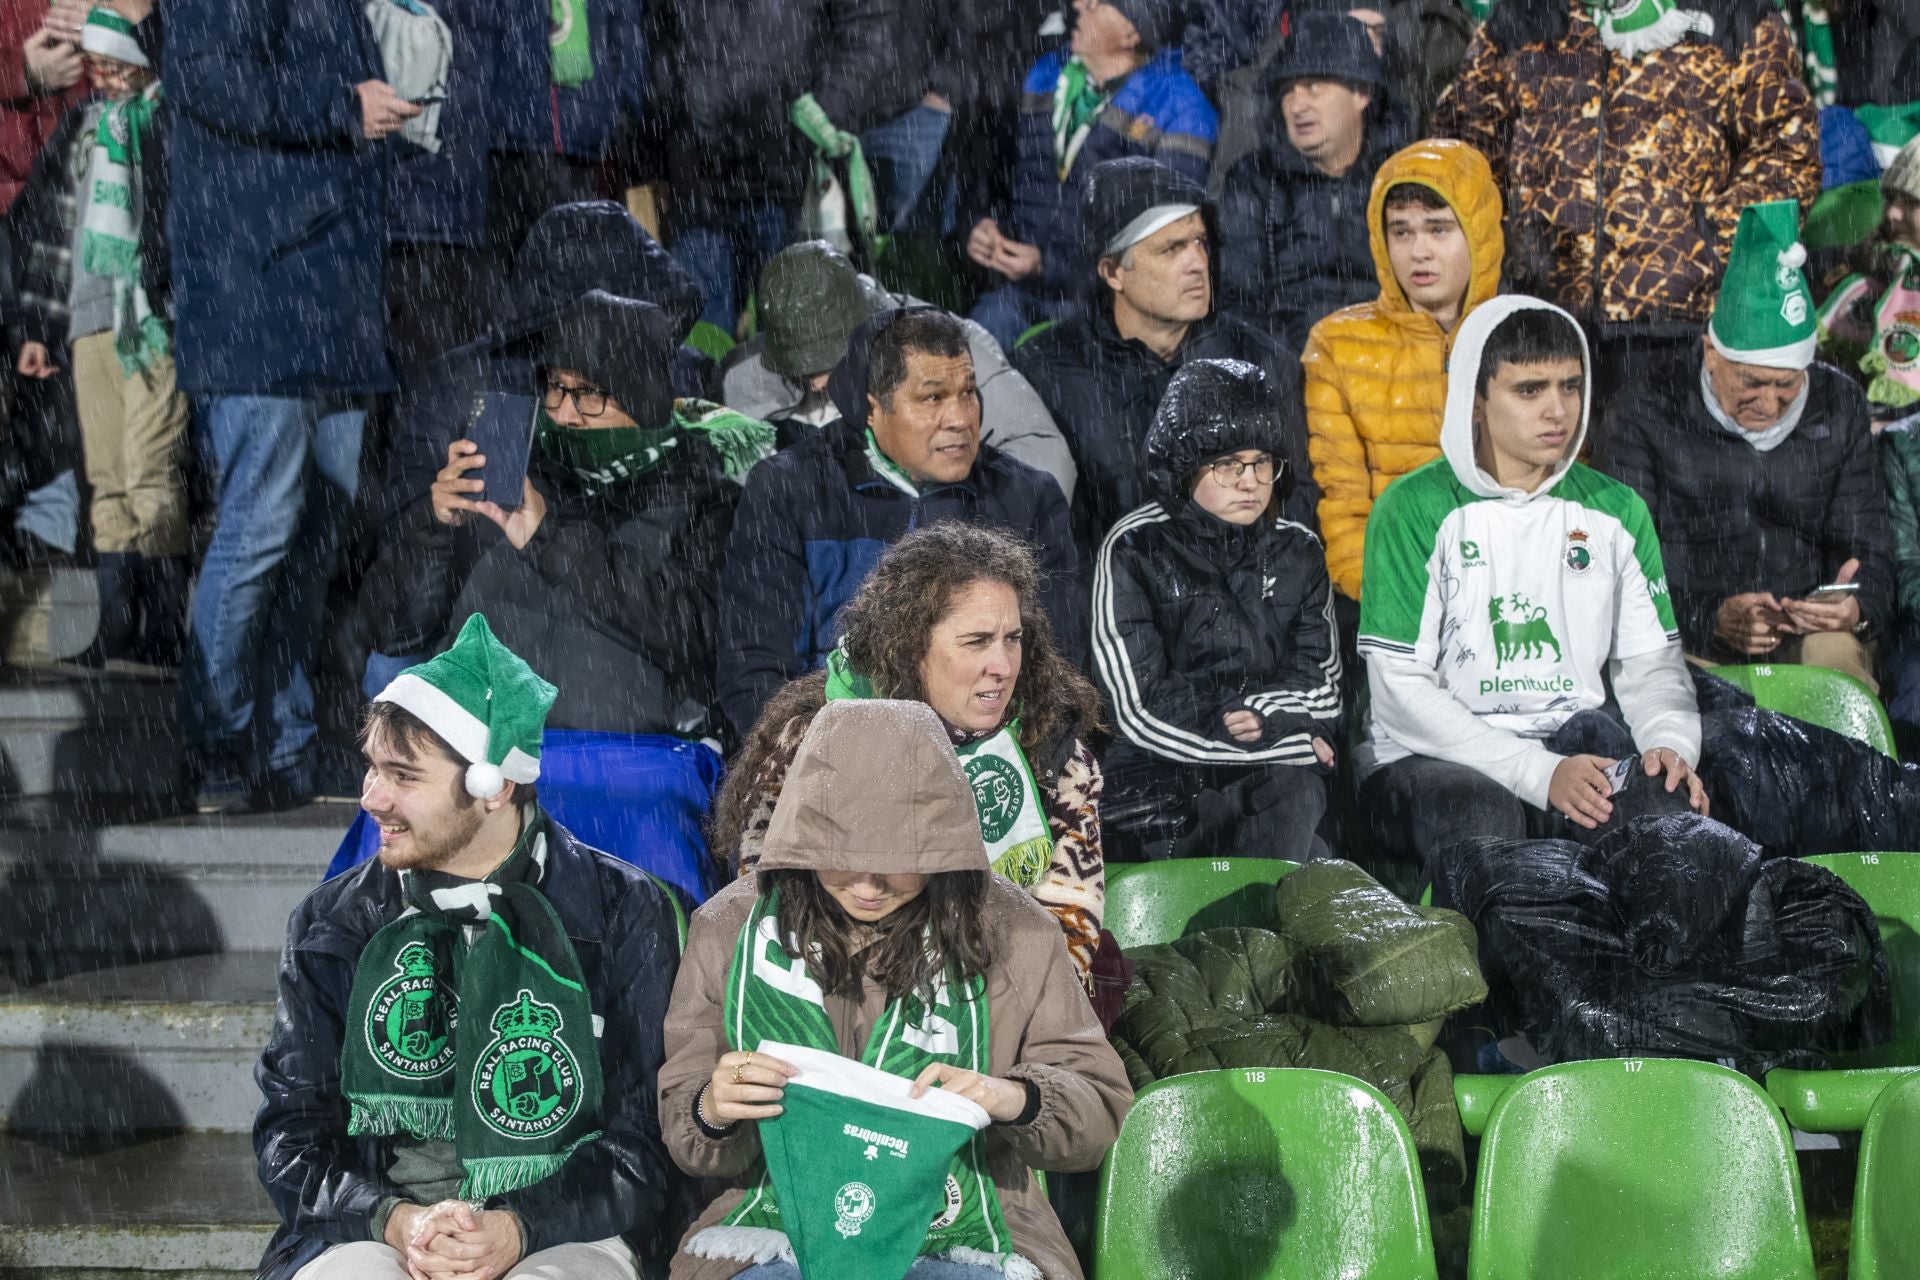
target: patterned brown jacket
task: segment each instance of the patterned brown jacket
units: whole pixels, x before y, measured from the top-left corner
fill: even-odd
[[[1629,325],[1647,332],[1696,332],[1709,318],[1740,211],[1746,204],[1792,198],[1808,209],[1819,191],[1820,163],[1816,116],[1787,27],[1766,0],[1694,0],[1686,6],[1714,17],[1714,35],[1691,35],[1670,48],[1632,59],[1606,50],[1582,0],[1503,0],[1474,39],[1460,72],[1435,109],[1434,131],[1469,142],[1489,158],[1506,206],[1507,288],[1555,301],[1592,326]]]

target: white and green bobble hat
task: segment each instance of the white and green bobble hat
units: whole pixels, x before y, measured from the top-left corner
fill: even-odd
[[[83,25],[81,36],[81,47],[85,51],[150,70],[151,63],[133,35],[133,24],[112,10],[103,6],[91,9]]]
[[[1709,326],[1709,339],[1721,354],[1734,362],[1788,370],[1804,370],[1813,362],[1817,343],[1817,313],[1802,269],[1807,252],[1798,241],[1798,202],[1784,200],[1750,205],[1742,210],[1726,271]]]
[[[392,703],[411,713],[444,739],[469,764],[464,782],[468,793],[481,800],[497,797],[507,781],[530,784],[538,780],[544,721],[558,691],[494,636],[483,614],[470,615],[453,644],[438,656],[403,671],[374,700]]]

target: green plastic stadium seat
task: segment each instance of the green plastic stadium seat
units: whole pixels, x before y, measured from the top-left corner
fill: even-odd
[[[1610,1059],[1557,1065],[1529,1073],[1504,1094],[1489,1123],[1478,1161],[1468,1280],[1813,1280],[1815,1272],[1795,1160],[1786,1124],[1764,1092],[1744,1076],[1713,1064],[1671,1059]]]
[[[1407,1126],[1389,1100],[1359,1079],[1324,1071],[1272,1069],[1198,1072],[1163,1080],[1141,1090],[1103,1167],[1093,1261],[1093,1280],[1434,1280],[1436,1269],[1420,1174]]]
[[[1796,1128],[1821,1132],[1858,1131],[1865,1123],[1880,1092],[1897,1079],[1920,1070],[1920,852],[1815,854],[1804,859],[1833,871],[1857,891],[1875,912],[1890,968],[1893,1023],[1888,1043],[1837,1059],[1829,1071],[1775,1070],[1767,1075],[1767,1089]]]
[[[1914,1225],[1916,1191],[1920,1189],[1920,1075],[1912,1075],[1883,1091],[1874,1106],[1863,1133],[1854,1203],[1848,1280],[1907,1280],[1920,1275],[1920,1232]]]
[[[1473,1136],[1482,1135],[1491,1119],[1494,1108],[1509,1089],[1524,1077],[1512,1074],[1481,1074],[1459,1073],[1454,1076],[1454,1095],[1464,1131]]]
[[[1742,687],[1754,696],[1757,705],[1842,733],[1869,744],[1890,757],[1897,757],[1890,722],[1880,700],[1856,679],[1836,671],[1812,666],[1759,664],[1715,667],[1710,673]]]
[[[1104,924],[1124,949],[1167,942],[1208,929],[1240,926],[1273,927],[1274,919],[1273,887],[1280,877],[1298,869],[1298,864],[1285,860],[1253,858],[1185,858],[1143,863],[1108,864]]]

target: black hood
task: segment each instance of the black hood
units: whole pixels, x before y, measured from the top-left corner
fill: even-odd
[[[562,307],[538,339],[539,360],[544,367],[573,369],[609,393],[641,428],[658,429],[672,422],[674,399],[669,368],[676,345],[668,316],[655,305],[593,289]]]
[[[519,251],[513,274],[515,304],[505,337],[520,338],[545,327],[562,307],[590,290],[601,290],[618,297],[651,303],[663,310],[672,323],[676,346],[684,341],[700,317],[703,301],[701,291],[688,273],[622,206],[609,200],[568,203],[550,208],[530,229]]]
[[[864,433],[868,425],[868,382],[871,347],[879,332],[904,315],[919,312],[938,312],[941,308],[925,305],[886,308],[874,313],[856,327],[848,338],[845,353],[830,372],[827,390],[829,397],[840,412],[845,423],[857,432]]]
[[[1193,471],[1208,459],[1245,449],[1264,450],[1286,467],[1292,451],[1277,393],[1261,369],[1251,363],[1230,359],[1205,359],[1188,362],[1171,380],[1145,440],[1148,488],[1166,511],[1178,514],[1189,502],[1189,484]],[[1295,481],[1289,468],[1276,478],[1274,500],[1283,501]]]
[[[1199,184],[1151,158],[1135,156],[1109,160],[1095,166],[1082,187],[1080,251],[1088,300],[1104,303],[1109,291],[1098,276],[1097,264],[1106,246],[1138,216],[1154,206],[1174,204],[1199,206],[1207,230],[1215,305],[1218,309],[1220,240],[1217,207]]]

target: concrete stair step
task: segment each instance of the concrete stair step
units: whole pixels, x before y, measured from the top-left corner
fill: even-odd
[[[38,1280],[129,1280],[146,1275],[174,1280],[240,1280],[253,1274],[273,1230],[274,1214],[256,1178],[250,1139],[244,1134],[181,1134],[90,1153],[68,1152],[0,1132],[0,1275]]]
[[[271,1026],[277,954],[266,951],[239,951],[117,967],[16,989],[0,997],[0,1124],[20,1134],[70,1141],[188,1129],[240,1133],[249,1132],[259,1100],[252,1073]]]
[[[74,679],[43,672],[8,671],[0,682],[0,795],[37,796],[66,793],[162,796],[178,788],[179,738],[175,714],[175,689],[172,683],[103,677]]]
[[[287,916],[321,877],[356,810],[343,804],[316,804],[289,813],[230,817],[195,815],[140,822],[119,821],[128,807],[105,805],[97,798],[46,797],[14,802],[0,813],[0,971],[20,982],[35,982],[108,965],[224,951],[277,950],[284,940]]]

